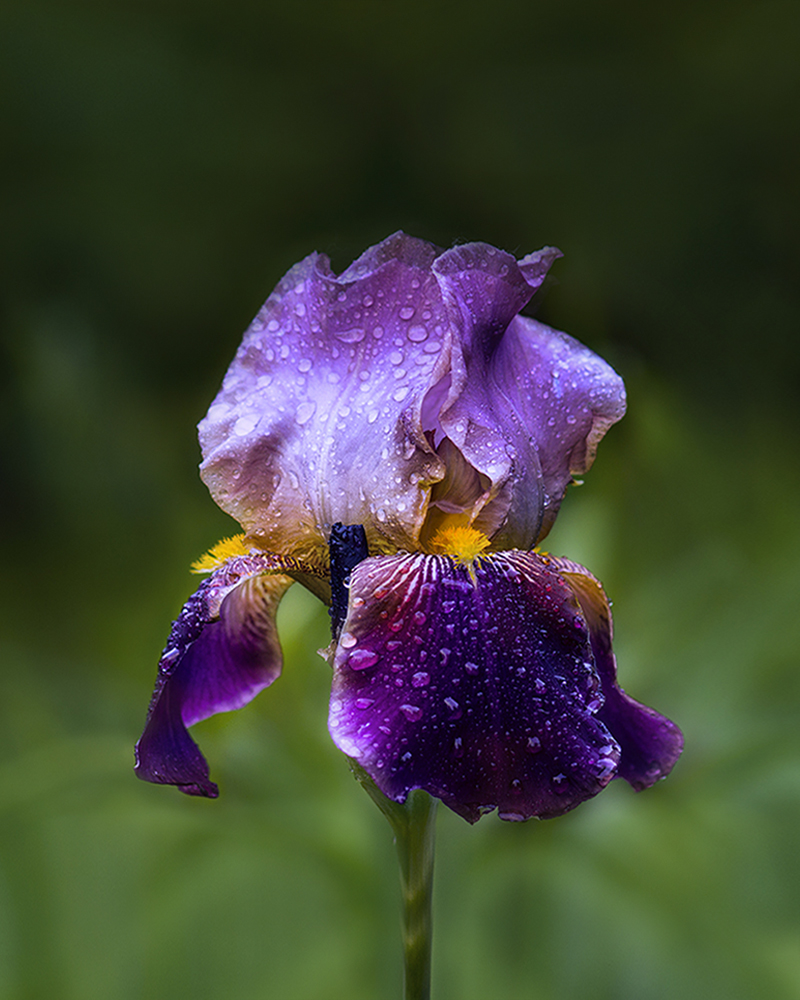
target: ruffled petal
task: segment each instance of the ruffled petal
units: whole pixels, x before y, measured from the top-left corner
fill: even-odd
[[[574,595],[558,573],[535,553],[505,552],[477,558],[473,567],[459,564],[453,557],[402,554],[366,559],[352,571],[348,615],[333,655],[334,676],[328,725],[337,746],[360,763],[387,796],[401,802],[413,788],[424,788],[471,822],[496,807],[505,820],[555,816],[568,811],[603,788],[615,773],[620,749],[598,716],[602,700],[587,630]]]
[[[448,407],[446,403],[440,418],[443,433],[454,441],[471,464],[492,481],[481,516],[490,523],[501,520],[491,506],[501,504],[502,525],[492,538],[495,548],[531,547],[549,532],[572,476],[589,470],[599,442],[608,428],[625,414],[624,382],[602,359],[574,339],[526,317],[514,317],[489,355],[477,351],[468,358],[463,391]]]
[[[504,529],[495,540],[499,548],[508,545],[528,545],[541,540],[549,532],[571,478],[589,470],[599,442],[610,426],[624,416],[626,401],[624,382],[605,361],[573,338],[527,317],[517,317],[509,326],[490,363],[487,382],[501,425],[513,431],[508,437],[515,453],[514,498]],[[535,482],[542,485],[542,520],[535,534],[529,530],[530,521],[518,501]]]
[[[415,546],[424,517],[430,486],[444,475],[444,466],[423,432],[421,411],[424,395],[449,371],[453,331],[431,266],[438,250],[430,244],[398,233],[367,251],[339,277],[332,274],[327,256],[314,254],[293,268],[282,280],[251,325],[199,432],[204,458],[201,473],[215,500],[267,549],[301,553],[324,548],[333,522],[364,524],[373,552]]]
[[[282,574],[260,575],[282,561],[266,554],[233,558],[208,578],[187,602],[174,624],[159,666],[159,671],[144,732],[136,747],[136,775],[146,781],[174,785],[187,794],[217,797],[217,785],[210,781],[208,765],[186,728],[216,713],[242,707],[280,675],[282,659],[274,620],[280,599],[294,580]]]
[[[617,685],[616,661],[612,649],[613,626],[609,603],[601,585],[585,568],[568,560],[551,558],[551,565],[558,570],[578,600],[588,625],[593,653],[602,685],[604,704],[597,714],[613,734],[622,749],[617,776],[626,779],[637,791],[647,788],[670,773],[683,749],[683,734],[674,723],[654,710],[635,701]]]

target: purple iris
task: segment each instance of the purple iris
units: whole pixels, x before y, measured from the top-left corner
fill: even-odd
[[[682,749],[682,734],[671,721],[628,697],[617,685],[609,604],[599,583],[584,567],[534,550],[551,528],[568,483],[591,466],[599,439],[625,412],[624,384],[608,364],[570,337],[520,314],[560,252],[549,247],[521,259],[478,242],[444,251],[399,232],[369,250],[337,277],[324,255],[313,254],[289,271],[254,320],[200,429],[203,477],[217,503],[241,523],[243,534],[219,544],[195,568],[210,575],[181,611],[161,660],[145,731],[137,746],[137,775],[211,798],[219,793],[186,727],[217,712],[240,707],[275,680],[282,668],[274,614],[285,590],[298,580],[331,605],[335,637],[327,654],[334,670],[329,726],[335,744],[359,763],[388,797],[402,802],[410,790],[422,787],[471,822],[496,807],[504,819],[557,816],[595,794],[617,775],[641,790],[670,772]]]

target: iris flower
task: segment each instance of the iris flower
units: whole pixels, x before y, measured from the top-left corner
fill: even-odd
[[[194,566],[208,576],[180,613],[161,659],[145,730],[137,746],[137,776],[176,786],[188,794],[215,797],[219,792],[187,727],[208,716],[243,706],[280,676],[282,661],[275,623],[276,608],[289,586],[299,581],[332,606],[334,639],[326,653],[333,670],[329,728],[336,746],[358,763],[387,797],[401,803],[412,789],[422,788],[471,822],[495,808],[508,821],[560,815],[596,794],[615,776],[642,790],[669,772],[682,750],[682,733],[670,720],[631,699],[617,684],[609,603],[599,582],[582,566],[539,551],[572,478],[590,468],[600,438],[625,412],[624,383],[603,360],[569,336],[520,314],[561,252],[549,247],[520,259],[480,242],[443,250],[399,232],[366,252],[337,277],[325,255],[312,254],[288,272],[252,322],[200,429],[201,474],[216,502],[242,525],[242,534],[221,543]]]

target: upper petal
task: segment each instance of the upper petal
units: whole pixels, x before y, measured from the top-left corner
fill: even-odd
[[[414,546],[425,513],[428,489],[445,471],[422,430],[421,411],[424,395],[449,369],[453,333],[431,265],[438,251],[432,245],[397,233],[363,255],[338,277],[331,272],[327,257],[314,254],[293,268],[281,281],[252,324],[199,431],[204,458],[201,473],[216,501],[268,549],[300,552],[324,547],[333,522],[364,523],[373,551]]]
[[[329,725],[334,742],[347,754],[356,758],[386,795],[401,802],[413,788],[424,788],[471,822],[495,807],[505,819],[555,816],[597,793],[614,774],[620,750],[596,713],[602,701],[587,632],[574,596],[561,577],[534,553],[506,552],[477,558],[473,573],[451,557],[401,554],[367,559],[352,571],[348,614],[333,657],[334,674]]]
[[[613,629],[609,603],[601,584],[583,567],[567,560],[550,557],[551,565],[559,570],[564,580],[576,596],[588,624],[593,653],[602,685],[604,703],[597,716],[608,726],[621,748],[618,776],[624,778],[637,790],[645,789],[670,773],[683,749],[683,736],[677,725],[653,709],[634,701],[618,684],[616,662],[611,646]]]
[[[242,707],[281,674],[282,656],[274,624],[278,603],[294,580],[282,574],[260,575],[273,564],[273,558],[267,555],[232,558],[203,583],[186,604],[174,624],[159,665],[159,671],[144,732],[136,747],[136,773],[141,779],[164,784],[174,784],[188,794],[217,797],[217,786],[210,781],[207,763],[187,731],[187,727],[213,714]]]
[[[604,432],[625,413],[625,394],[622,380],[604,361],[571,337],[518,314],[561,251],[548,247],[517,262],[513,257],[484,244],[471,244],[444,253],[433,266],[459,335],[452,357],[449,393],[442,401],[436,425],[439,435],[449,437],[478,475],[486,477],[488,485],[475,511],[475,526],[493,536],[494,548],[530,547],[548,533],[571,477],[588,469]]]

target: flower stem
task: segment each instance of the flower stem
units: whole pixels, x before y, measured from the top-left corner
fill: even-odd
[[[435,825],[437,801],[420,789],[412,791],[404,804],[397,803],[384,796],[364,770],[351,761],[351,767],[355,776],[389,821],[394,831],[399,863],[403,910],[402,915],[402,935],[404,955],[404,1000],[430,1000],[432,932],[432,892],[434,863]]]
[[[429,1000],[430,993],[432,931],[432,892],[434,860],[436,801],[422,790],[411,791],[406,804],[407,822],[401,826],[395,826],[396,842],[399,861],[403,909],[402,931],[404,952],[404,1000]]]

